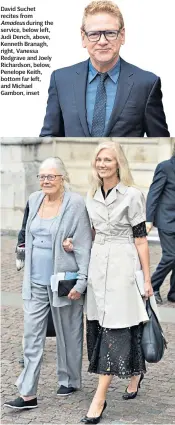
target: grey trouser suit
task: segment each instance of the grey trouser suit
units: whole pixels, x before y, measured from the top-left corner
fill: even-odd
[[[46,336],[47,326],[47,320],[50,307],[51,309],[56,333],[57,351],[57,371],[59,384],[68,387],[80,388],[81,384],[82,351],[83,339],[83,306],[76,301],[69,305],[61,307],[53,307],[53,296],[50,286],[43,286],[38,284],[32,283],[32,297],[28,300],[23,300],[24,304],[24,368],[16,382],[18,388],[21,395],[26,396],[37,394],[37,389]]]

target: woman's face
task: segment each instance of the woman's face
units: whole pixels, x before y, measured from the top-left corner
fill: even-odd
[[[98,154],[96,158],[96,162],[95,167],[96,165],[96,170],[100,178],[105,179],[109,179],[114,177],[115,175],[117,178],[117,171],[118,165],[116,159],[115,154],[112,149],[107,148],[103,148]]]
[[[39,174],[39,178],[40,186],[44,193],[47,194],[55,194],[60,192],[60,190],[63,186],[63,178],[60,174],[57,168],[41,168]]]

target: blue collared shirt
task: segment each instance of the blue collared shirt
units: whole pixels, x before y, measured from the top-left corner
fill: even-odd
[[[92,124],[94,109],[96,95],[97,87],[99,82],[100,76],[99,78],[98,72],[93,66],[89,59],[89,67],[87,83],[86,94],[86,103],[87,121],[90,133],[91,133]],[[105,86],[107,97],[106,109],[105,128],[107,127],[109,120],[112,111],[117,90],[118,84],[118,80],[120,72],[120,57],[119,59],[113,68],[108,71],[108,76],[105,81]]]

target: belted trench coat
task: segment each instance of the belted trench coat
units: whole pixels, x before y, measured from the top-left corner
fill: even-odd
[[[100,187],[92,198],[88,193],[86,203],[89,215],[96,234],[92,249],[88,273],[87,300],[87,316],[88,320],[98,320],[101,326],[108,328],[123,328],[137,325],[148,320],[143,300],[138,288],[135,275],[136,271],[141,269],[138,253],[134,243],[132,227],[144,221],[145,221],[145,202],[143,194],[137,188],[125,186],[120,182],[109,194],[105,200]]]

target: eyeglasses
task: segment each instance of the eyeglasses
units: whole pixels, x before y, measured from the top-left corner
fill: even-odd
[[[112,41],[117,39],[121,29],[118,30],[113,30],[95,31],[90,31],[88,32],[84,31],[89,41],[94,42],[98,42],[100,40],[102,33],[107,41]]]
[[[54,181],[55,180],[57,176],[62,176],[60,175],[55,175],[51,174],[47,175],[44,175],[40,174],[42,175],[37,175],[37,177],[40,181],[44,181],[46,179],[49,181]]]

